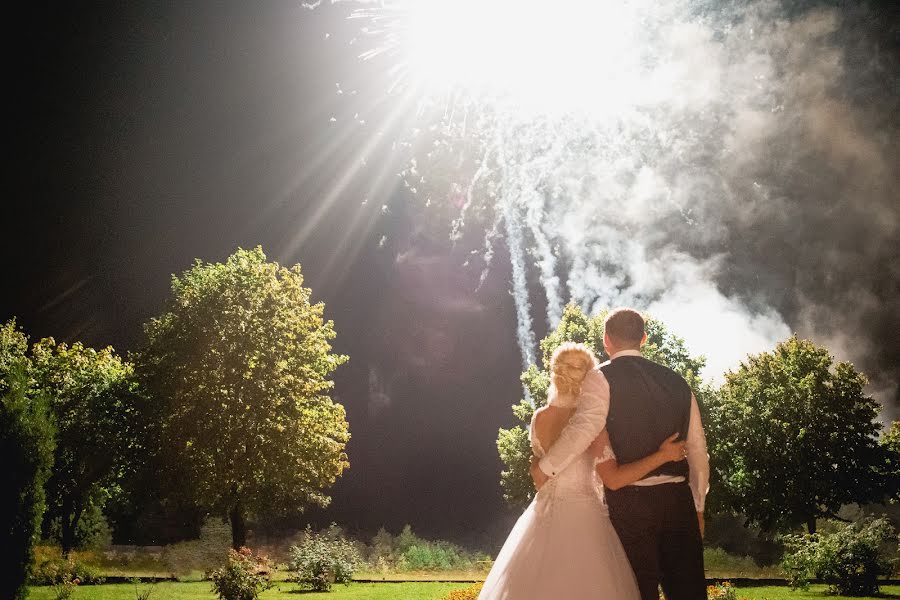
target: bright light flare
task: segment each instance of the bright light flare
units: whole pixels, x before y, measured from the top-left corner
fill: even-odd
[[[477,96],[510,99],[524,107],[555,109],[589,108],[605,112],[615,110],[619,105],[637,103],[642,92],[639,7],[633,2],[594,0],[555,0],[549,3],[525,0],[412,0],[402,4],[407,20],[403,51],[407,68],[406,76],[434,93],[461,87]]]

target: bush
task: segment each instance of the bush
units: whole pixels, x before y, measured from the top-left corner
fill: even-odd
[[[80,579],[67,576],[65,578],[53,585],[55,600],[69,600],[74,594],[77,587],[80,583]]]
[[[403,554],[406,567],[412,570],[446,570],[468,566],[470,562],[463,558],[459,549],[451,544],[444,542],[424,542],[409,547]]]
[[[291,580],[310,590],[317,591],[328,591],[333,583],[349,584],[355,571],[359,568],[361,561],[358,551],[353,544],[346,540],[335,526],[325,532],[314,533],[308,526],[300,543],[290,549],[290,569],[295,572]]]
[[[211,572],[209,576],[213,583],[213,590],[221,600],[256,600],[261,592],[272,587],[271,578],[272,567],[268,559],[264,556],[258,555],[254,556],[250,549],[243,547],[238,551],[229,550],[228,563]]]
[[[453,591],[443,598],[443,600],[477,600],[483,586],[483,583],[478,583],[468,587]]]
[[[382,527],[368,545],[363,547],[363,552],[368,564],[368,568],[376,572],[385,573],[392,571],[405,571],[466,570],[477,569],[485,572],[490,569],[491,557],[482,553],[474,553],[449,542],[428,540],[421,538],[414,533],[409,525],[405,525],[397,536],[393,536]]]
[[[849,596],[864,596],[877,594],[879,590],[877,577],[890,575],[892,565],[882,554],[880,547],[887,542],[897,545],[897,534],[886,518],[873,519],[869,518],[855,524],[837,525],[834,533],[786,536],[785,540],[788,550],[783,560],[783,567],[790,577],[792,588],[807,589],[810,577],[814,576],[829,586],[829,592]]]
[[[726,575],[732,577],[738,577],[756,576],[762,571],[753,558],[746,556],[737,556],[730,554],[721,548],[716,548],[704,547],[704,564],[707,572],[719,575]]]
[[[707,587],[707,600],[738,600],[736,592],[730,582],[727,581],[719,583]]]
[[[95,568],[85,563],[71,558],[67,559],[52,556],[43,559],[33,567],[29,582],[32,585],[58,586],[68,581],[77,581],[81,584],[102,584],[104,580],[99,571]]]
[[[132,578],[130,582],[134,585],[135,591],[135,600],[149,600],[152,594],[154,587],[154,583],[152,582],[148,585],[142,588],[142,583],[140,578]]]

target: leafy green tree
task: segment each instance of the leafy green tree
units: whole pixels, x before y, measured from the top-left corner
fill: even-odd
[[[881,444],[886,456],[886,461],[885,480],[888,486],[887,495],[891,501],[896,503],[900,502],[900,421],[894,420],[891,425],[881,438]]]
[[[863,392],[867,379],[848,362],[835,364],[826,349],[794,336],[776,346],[775,350],[749,357],[736,371],[727,373],[725,383],[709,410],[710,454],[716,458],[714,466],[720,485],[718,499],[722,506],[744,515],[751,522],[771,531],[785,531],[804,524],[814,534],[817,518],[834,517],[841,505],[878,500],[884,493],[884,454],[878,444],[880,425],[876,420],[880,406]]]
[[[64,554],[84,541],[88,517],[98,516],[105,501],[117,491],[125,458],[137,435],[132,429],[136,419],[135,399],[137,391],[132,365],[120,358],[111,347],[98,350],[83,346],[79,341],[69,346],[46,337],[32,347],[33,372],[37,387],[46,398],[57,433],[53,469],[46,486],[48,506],[44,527],[46,532],[57,530]]]
[[[197,263],[172,282],[172,298],[165,313],[145,325],[147,341],[138,366],[151,394],[161,402],[162,447],[171,453],[166,462],[172,470],[167,476],[201,506],[230,518],[234,548],[246,545],[246,518],[261,511],[292,513],[310,504],[324,506],[331,500],[323,493],[349,465],[344,449],[349,437],[344,408],[329,397],[333,384],[329,377],[347,357],[331,353],[330,341],[335,335],[332,321],[323,321],[324,304],[310,302],[311,291],[304,287],[299,264],[289,269],[267,261],[262,249],[239,250],[223,263]]]
[[[41,522],[45,508],[44,484],[49,476],[53,458],[53,432],[43,400],[34,388],[29,378],[30,362],[27,356],[27,338],[15,325],[15,321],[9,321],[0,328],[0,454],[5,462],[7,475],[0,497],[0,531],[3,537],[5,574],[0,580],[0,597],[22,600],[27,595],[26,580],[29,569],[34,559],[34,545],[39,535]]]
[[[524,399],[512,407],[514,415],[523,424],[507,429],[500,428],[497,441],[498,450],[505,467],[501,474],[501,486],[505,500],[513,507],[522,508],[530,502],[534,495],[534,489],[529,473],[529,466],[532,453],[527,430],[535,409],[546,404],[550,378],[549,374],[550,358],[557,347],[567,341],[584,343],[593,350],[601,362],[608,359],[603,349],[604,323],[608,311],[604,311],[594,317],[588,317],[577,305],[569,304],[565,309],[559,325],[541,341],[542,366],[530,365],[520,378],[534,404]],[[645,321],[648,340],[642,350],[644,357],[670,367],[684,376],[694,391],[699,403],[714,395],[714,389],[700,380],[699,373],[705,364],[705,358],[690,355],[682,339],[668,331],[660,321],[649,318]]]

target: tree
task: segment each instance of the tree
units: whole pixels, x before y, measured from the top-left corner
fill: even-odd
[[[323,321],[324,304],[310,304],[311,291],[304,287],[299,264],[289,269],[267,261],[261,247],[248,251],[240,249],[223,263],[197,263],[172,282],[172,296],[166,312],[145,325],[146,346],[140,354],[139,370],[151,393],[161,404],[163,448],[170,451],[168,477],[201,506],[230,518],[234,548],[246,544],[246,518],[260,511],[291,513],[311,504],[325,506],[331,499],[323,493],[349,465],[344,449],[350,436],[343,406],[330,400],[332,372],[348,358],[331,353],[330,341],[335,335],[332,321]]]
[[[608,311],[604,311],[590,319],[577,305],[569,304],[565,309],[559,325],[541,341],[542,366],[530,365],[520,378],[534,405],[525,398],[512,407],[513,413],[522,424],[508,429],[499,429],[497,445],[500,456],[506,467],[501,473],[501,486],[504,498],[512,507],[524,508],[534,496],[534,489],[529,473],[529,466],[532,453],[527,430],[535,409],[546,404],[550,378],[549,373],[550,359],[555,349],[565,341],[583,342],[592,349],[601,361],[608,359],[603,349],[604,323]],[[648,341],[641,351],[645,357],[670,367],[684,376],[694,391],[700,405],[714,394],[714,388],[700,380],[699,373],[705,364],[705,358],[690,355],[682,339],[668,331],[662,323],[651,318],[646,318]]]
[[[41,522],[45,508],[44,484],[49,476],[53,458],[53,432],[43,400],[36,392],[29,377],[30,362],[27,356],[27,338],[15,325],[15,321],[9,321],[0,328],[0,454],[5,462],[7,477],[0,496],[0,530],[3,538],[5,575],[0,581],[0,596],[20,600],[27,595],[26,581],[27,574],[34,559],[33,549],[39,535]]]
[[[116,490],[127,451],[137,437],[131,428],[135,420],[136,387],[132,365],[117,356],[111,346],[98,351],[78,343],[70,345],[46,338],[33,345],[32,354],[36,384],[46,398],[57,434],[52,473],[46,485],[48,508],[45,518],[45,531],[52,531],[58,526],[62,550],[66,555],[82,541],[80,534],[86,518],[98,514],[104,503]]]
[[[835,364],[826,349],[794,336],[776,346],[775,350],[748,357],[736,371],[726,373],[724,385],[709,410],[711,453],[715,458],[714,469],[721,484],[719,493],[722,506],[744,514],[748,521],[771,531],[785,531],[805,523],[810,533],[815,533],[816,518],[834,517],[841,505],[878,500],[884,492],[884,455],[878,444],[880,425],[876,420],[880,406],[863,392],[867,379],[848,362]]]
[[[883,450],[886,456],[885,480],[887,484],[886,494],[893,503],[900,503],[900,421],[894,420],[882,437],[880,442]]]

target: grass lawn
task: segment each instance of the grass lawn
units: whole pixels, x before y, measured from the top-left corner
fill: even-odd
[[[812,585],[808,591],[793,591],[788,587],[748,587],[736,589],[738,597],[750,600],[809,600],[813,599],[826,600],[848,600],[846,596],[831,596],[825,594],[826,586],[822,585]],[[881,586],[881,596],[873,597],[856,598],[853,600],[874,600],[878,598],[900,598],[900,586]]]
[[[364,599],[381,600],[392,600],[401,598],[405,600],[439,600],[453,590],[467,587],[472,584],[461,584],[430,582],[414,583],[353,583],[348,586],[338,585],[333,587],[331,593],[300,593],[296,585],[282,582],[277,587],[267,591],[261,595],[261,600],[360,600]],[[210,600],[215,598],[209,582],[162,582],[153,585],[150,600]],[[137,587],[131,584],[106,584],[94,586],[80,586],[75,593],[72,600],[135,600],[136,591],[145,589],[149,585],[143,584]],[[28,600],[53,600],[55,596],[53,588],[47,587],[31,587]]]
[[[281,583],[275,588],[266,592],[261,596],[261,600],[360,600],[364,599],[379,600],[391,600],[401,598],[405,600],[439,600],[452,590],[466,587],[470,584],[426,582],[417,583],[354,583],[349,586],[336,585],[331,593],[299,593],[294,584]],[[850,600],[845,597],[824,595],[825,586],[812,586],[808,592],[792,591],[786,587],[751,587],[737,589],[738,597],[750,600]],[[190,582],[186,583],[164,582],[154,585],[150,600],[209,600],[215,598],[208,582]],[[136,596],[136,587],[130,584],[108,584],[97,586],[83,586],[77,589],[73,600],[133,600]],[[31,587],[29,596],[30,600],[54,600],[54,591],[50,587]],[[882,586],[880,598],[900,598],[900,586]],[[874,596],[855,600],[877,600]]]

